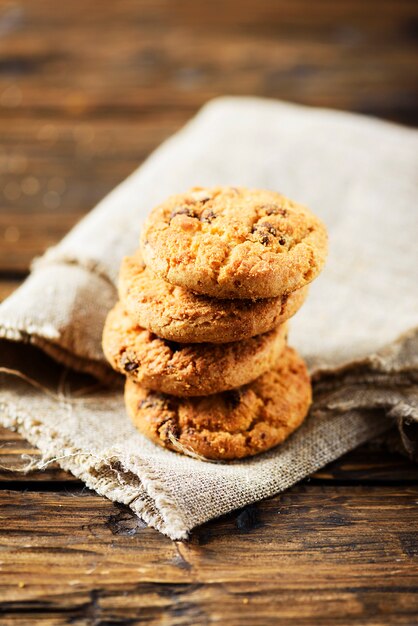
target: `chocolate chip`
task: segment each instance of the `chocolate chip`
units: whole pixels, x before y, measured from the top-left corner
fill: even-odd
[[[193,208],[188,206],[180,206],[174,208],[170,216],[170,222],[175,216],[180,215],[185,215],[189,217],[196,218],[197,216]]]
[[[279,240],[279,244],[281,245],[285,245],[286,241],[282,236]]]
[[[265,231],[266,232],[275,236],[277,233],[276,229],[271,223],[267,222],[260,222],[253,227],[253,232]]]
[[[270,244],[270,235],[276,236],[277,232],[275,227],[271,223],[267,222],[264,222],[256,224],[251,231],[258,236],[260,242],[264,245]]]
[[[217,217],[214,211],[209,209],[203,211],[200,217],[200,221],[210,223]]]
[[[169,409],[169,401],[167,397],[157,392],[155,393],[149,392],[146,398],[139,402],[138,407],[141,409],[155,408],[164,409]]]
[[[273,204],[269,204],[271,205],[264,205],[260,208],[263,209],[266,215],[278,214],[278,206]]]
[[[260,208],[264,210],[266,215],[280,215],[284,217],[287,216],[287,210],[283,208],[278,205],[274,204],[266,204],[268,205],[264,205]]]
[[[138,369],[139,365],[138,363],[130,362],[126,362],[128,363],[124,364],[124,370],[128,372],[130,372],[134,371]]]
[[[224,393],[224,398],[228,408],[232,409],[232,410],[238,407],[240,403],[242,398],[242,394],[240,390],[238,389],[232,389],[232,390],[225,392]]]
[[[276,229],[272,224],[268,222],[264,222],[263,224],[262,222],[262,227],[266,229],[269,233],[275,236],[276,234]]]
[[[131,361],[128,356],[124,354],[121,359],[121,365],[126,372],[131,372],[136,371],[139,367],[139,363],[137,362]]]

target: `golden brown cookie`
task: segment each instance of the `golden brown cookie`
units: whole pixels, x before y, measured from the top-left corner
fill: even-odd
[[[131,379],[126,380],[125,401],[128,413],[137,429],[152,440],[162,446],[179,452],[194,453],[209,459],[230,460],[254,455],[267,450],[283,442],[305,420],[311,401],[311,384],[305,364],[299,355],[291,348],[286,348],[276,367],[248,385],[233,390],[210,396],[184,399],[148,391]]]
[[[327,236],[325,226],[309,210],[276,192],[232,187],[216,188],[194,188],[184,194],[174,195],[151,212],[144,226],[141,238],[141,247],[145,263],[151,270],[166,281],[200,293],[219,298],[260,298],[275,297],[290,293],[305,286],[317,276],[324,265],[327,249]]]
[[[224,300],[197,294],[183,288],[171,284],[154,275],[145,266],[138,251],[136,254],[123,260],[119,277],[119,296],[131,318],[141,326],[168,340],[184,343],[199,343],[203,342],[224,343],[245,339],[267,332],[281,324],[295,314],[306,298],[308,286],[296,291],[291,294],[275,298],[264,298],[253,301],[244,299]]]
[[[103,349],[106,357],[114,369],[135,380],[150,389],[181,396],[209,395],[250,382],[275,365],[286,345],[286,326],[282,325],[265,334],[242,341],[226,344],[179,344],[162,339],[133,323],[119,302],[108,315],[103,332]]]

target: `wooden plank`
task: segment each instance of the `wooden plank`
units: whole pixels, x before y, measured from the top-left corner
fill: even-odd
[[[33,258],[41,254],[49,247],[56,243],[75,225],[82,215],[74,213],[60,215],[58,220],[53,211],[46,212],[38,209],[36,211],[36,221],[29,218],[24,214],[14,213],[12,223],[6,210],[6,215],[0,215],[0,232],[4,231],[0,257],[1,269],[6,272],[27,271]]]
[[[98,619],[151,619],[150,623],[204,623],[210,618],[224,623],[268,624],[367,624],[412,623],[418,609],[417,535],[413,531],[417,518],[417,488],[312,486],[297,486],[285,494],[203,526],[194,533],[189,542],[172,542],[150,528],[146,528],[128,511],[88,492],[70,491],[66,493],[0,492],[0,505],[2,513],[0,589],[2,616],[61,612],[74,619],[93,615]]]
[[[299,3],[296,10],[290,0],[274,3],[264,0],[254,7],[252,2],[226,2],[221,11],[214,10],[212,2],[208,9],[190,0],[173,10],[166,4],[151,6],[146,2],[120,4],[90,2],[87,9],[80,1],[72,3],[73,11],[57,11],[54,1],[45,2],[43,8],[26,0],[10,18],[3,62],[0,66],[0,86],[4,87],[1,100],[4,116],[25,112],[59,113],[73,117],[108,115],[116,111],[134,114],[145,111],[180,110],[192,112],[209,98],[223,93],[264,95],[309,103],[364,111],[393,117],[402,113],[414,115],[416,93],[413,80],[417,56],[414,40],[413,21],[418,14],[412,2],[398,2],[395,10],[392,2],[376,2],[360,3],[355,0],[342,3],[317,2],[314,19],[307,2]],[[99,15],[109,20],[106,28],[99,29]]]
[[[59,482],[64,481],[69,484],[81,484],[81,482],[69,473],[61,470],[56,463],[49,464],[41,470],[34,470],[28,473],[23,470],[33,461],[39,461],[41,457],[39,450],[30,445],[27,441],[14,432],[4,428],[0,427],[0,483],[9,482],[25,484],[36,481],[41,483],[45,483],[50,481]],[[56,488],[58,491],[59,487],[57,484]]]
[[[414,592],[407,589],[394,589],[388,594],[384,587],[380,590],[350,589],[344,592],[293,589],[283,591],[276,585],[246,583],[196,585],[141,583],[134,586],[105,590],[97,589],[85,594],[76,593],[63,599],[65,603],[63,610],[45,608],[45,602],[32,601],[11,604],[11,609],[6,608],[2,618],[2,626],[30,625],[55,626],[65,625],[88,626],[95,624],[142,625],[197,626],[215,623],[237,626],[266,626],[270,625],[325,626],[348,625],[377,626],[410,625],[415,624],[417,607]]]
[[[372,1],[363,8],[355,1],[339,3],[317,2],[314,18],[307,2],[298,3],[297,10],[290,1],[273,3],[265,0],[257,4],[256,11],[251,1],[223,3],[222,11],[200,7],[201,3],[181,2],[173,11],[166,2],[151,7],[148,2],[124,3],[115,8],[108,2],[89,4],[87,8],[77,1],[69,11],[56,11],[56,5],[50,0],[41,9],[34,3],[24,2],[9,31],[7,51],[3,69],[6,78],[15,72],[24,88],[20,99],[12,92],[4,101],[23,108],[57,109],[83,111],[107,108],[108,104],[130,106],[142,101],[135,93],[148,95],[147,88],[151,88],[153,102],[187,107],[196,106],[205,98],[220,92],[261,93],[276,95],[278,91],[288,97],[322,100],[342,97],[346,100],[372,95],[376,84],[390,90],[392,81],[408,92],[410,87],[402,70],[414,53],[412,28],[407,28],[416,11],[412,3],[402,2],[394,9],[393,3]],[[325,92],[311,87],[317,76],[327,88]],[[39,85],[45,83],[48,97],[42,99]],[[103,21],[108,20],[106,28],[98,28]],[[72,90],[69,95],[65,89],[69,82]],[[358,63],[367,55],[368,63]],[[55,76],[55,85],[47,78]],[[353,80],[359,88],[351,89]],[[336,79],[335,89],[330,88]]]
[[[0,196],[0,271],[27,272],[31,260],[56,243],[68,232],[82,216],[137,167],[140,162],[162,141],[176,130],[185,120],[174,115],[169,119],[157,118],[128,123],[124,121],[84,123],[46,121],[42,119],[25,120],[23,124],[11,124],[9,120],[0,120],[0,133],[3,141],[0,153],[0,171],[5,177]]]

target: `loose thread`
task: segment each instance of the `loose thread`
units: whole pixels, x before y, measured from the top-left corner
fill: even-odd
[[[58,385],[58,394],[52,391],[37,381],[17,370],[1,366],[0,367],[0,373],[3,373],[15,376],[31,385],[55,401],[62,405],[64,403],[69,404],[79,401],[84,402],[90,398],[82,398],[83,395],[105,387],[100,383],[95,383],[89,386],[84,387],[71,393],[71,397],[65,394],[65,379],[68,374],[68,369],[62,373]]]
[[[60,401],[60,396],[47,388],[37,381],[24,374],[20,371],[5,367],[1,366],[0,369],[0,373],[3,373],[13,375],[23,380],[37,389],[41,391],[53,399],[58,402]]]
[[[113,461],[119,461],[118,457],[115,454],[108,458],[102,457],[92,452],[76,451],[78,452],[64,454],[59,456],[54,456],[48,459],[42,459],[38,460],[28,455],[22,454],[21,458],[28,461],[28,463],[25,467],[21,468],[8,467],[4,465],[0,465],[0,469],[16,472],[27,473],[36,470],[43,470],[52,464],[57,462],[75,457],[79,457],[82,456],[94,459],[101,464],[105,464],[109,469],[117,475],[119,483],[122,484],[126,482],[121,479],[121,473],[111,465]]]
[[[172,444],[178,451],[191,458],[209,463],[219,464],[223,462],[221,461],[207,458],[197,453],[190,448],[184,445],[177,439],[176,439],[172,433],[169,433],[168,436],[169,439]]]
[[[5,367],[0,367],[0,373],[4,373],[16,376],[34,387],[58,403],[62,408],[71,410],[71,404],[79,400],[83,402],[87,400],[79,397],[75,398],[69,398],[65,394],[65,388],[66,378],[68,374],[68,368],[62,373],[58,384],[58,394],[52,391],[37,381],[17,370]],[[168,436],[171,443],[176,450],[191,458],[209,463],[213,463],[218,464],[222,462],[217,460],[207,458],[197,453],[190,448],[184,445],[170,433]],[[100,382],[77,391],[78,396],[82,393],[87,392],[102,386]],[[47,464],[66,457],[58,457],[47,462]],[[39,469],[45,468],[40,465]]]

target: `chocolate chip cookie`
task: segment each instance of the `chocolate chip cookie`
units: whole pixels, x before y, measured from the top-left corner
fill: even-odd
[[[281,325],[269,332],[243,341],[224,344],[181,344],[162,339],[140,327],[128,315],[120,302],[108,314],[103,333],[103,349],[106,357],[113,368],[150,389],[181,396],[198,396],[212,394],[248,383],[269,369],[275,366],[286,345],[286,325]]]
[[[276,297],[288,294],[307,285],[318,275],[324,265],[327,249],[327,232],[321,221],[306,208],[276,192],[232,187],[194,188],[185,193],[172,196],[152,211],[143,228],[141,239],[141,247],[145,263],[156,274],[168,282],[199,293],[219,298],[263,298]]]
[[[264,374],[251,383],[237,389],[205,397],[179,398],[149,391],[131,379],[127,379],[125,390],[125,401],[128,413],[137,429],[152,440],[162,446],[178,452],[197,454],[208,459],[229,460],[251,456],[267,450],[283,442],[305,419],[311,403],[311,384],[305,364],[299,355],[291,348],[287,348],[274,369]]]
[[[267,332],[281,324],[294,315],[303,303],[307,294],[308,286],[284,296],[254,300],[237,299],[233,300],[218,299],[194,293],[189,290],[173,285],[154,275],[144,264],[140,252],[123,260],[119,277],[119,296],[130,317],[143,327],[168,340],[184,343],[199,343],[203,342],[224,343],[246,339]]]

